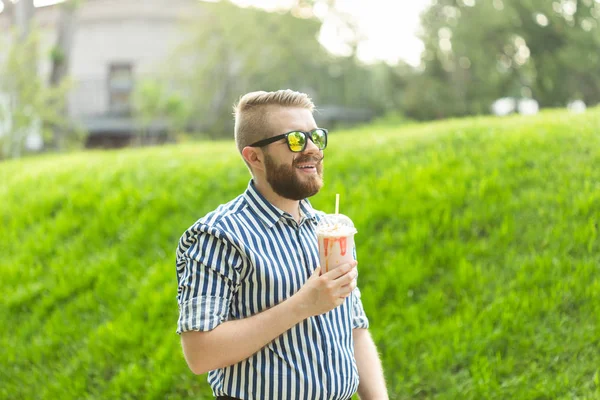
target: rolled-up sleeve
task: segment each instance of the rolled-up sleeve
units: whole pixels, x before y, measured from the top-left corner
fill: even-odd
[[[353,290],[352,295],[352,328],[355,329],[361,328],[366,329],[369,327],[369,321],[365,312],[361,299],[361,295],[360,291],[358,287]]]
[[[180,334],[186,331],[210,331],[228,319],[231,302],[239,282],[239,269],[242,264],[242,258],[237,249],[229,243],[227,239],[217,231],[204,226],[182,237],[177,254],[177,268],[178,290],[177,298],[179,309],[179,315],[176,332]]]

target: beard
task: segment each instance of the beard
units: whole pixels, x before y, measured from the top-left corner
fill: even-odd
[[[266,179],[275,193],[284,198],[292,200],[301,200],[314,195],[318,193],[323,184],[323,166],[322,161],[324,157],[305,156],[294,159],[291,165],[283,164],[277,165],[273,159],[269,154],[265,154]],[[316,174],[312,174],[301,177],[298,175],[305,174],[297,170],[297,165],[306,162],[314,162],[316,167]]]

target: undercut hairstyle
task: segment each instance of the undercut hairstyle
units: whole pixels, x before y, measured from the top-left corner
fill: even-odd
[[[241,97],[239,101],[234,107],[235,124],[234,133],[236,145],[240,154],[245,147],[260,140],[270,137],[281,132],[271,132],[271,128],[268,122],[268,115],[270,108],[277,107],[285,107],[304,108],[314,112],[314,104],[308,95],[288,89],[271,92],[260,91],[247,93]]]

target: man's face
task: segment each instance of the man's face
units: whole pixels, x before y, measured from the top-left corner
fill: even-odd
[[[289,150],[286,140],[282,140],[271,144],[263,149],[265,160],[265,172],[267,181],[275,193],[285,198],[293,200],[299,200],[316,195],[323,185],[323,154],[309,138],[304,152],[295,153]],[[296,108],[277,108],[270,112],[269,119],[273,136],[295,130],[310,131],[318,127],[311,113],[308,109]]]

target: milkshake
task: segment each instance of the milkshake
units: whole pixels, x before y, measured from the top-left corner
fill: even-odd
[[[350,218],[341,214],[328,214],[321,219],[316,229],[319,249],[320,264],[322,273],[326,273],[343,264],[356,260],[356,250],[354,236],[357,232]]]

